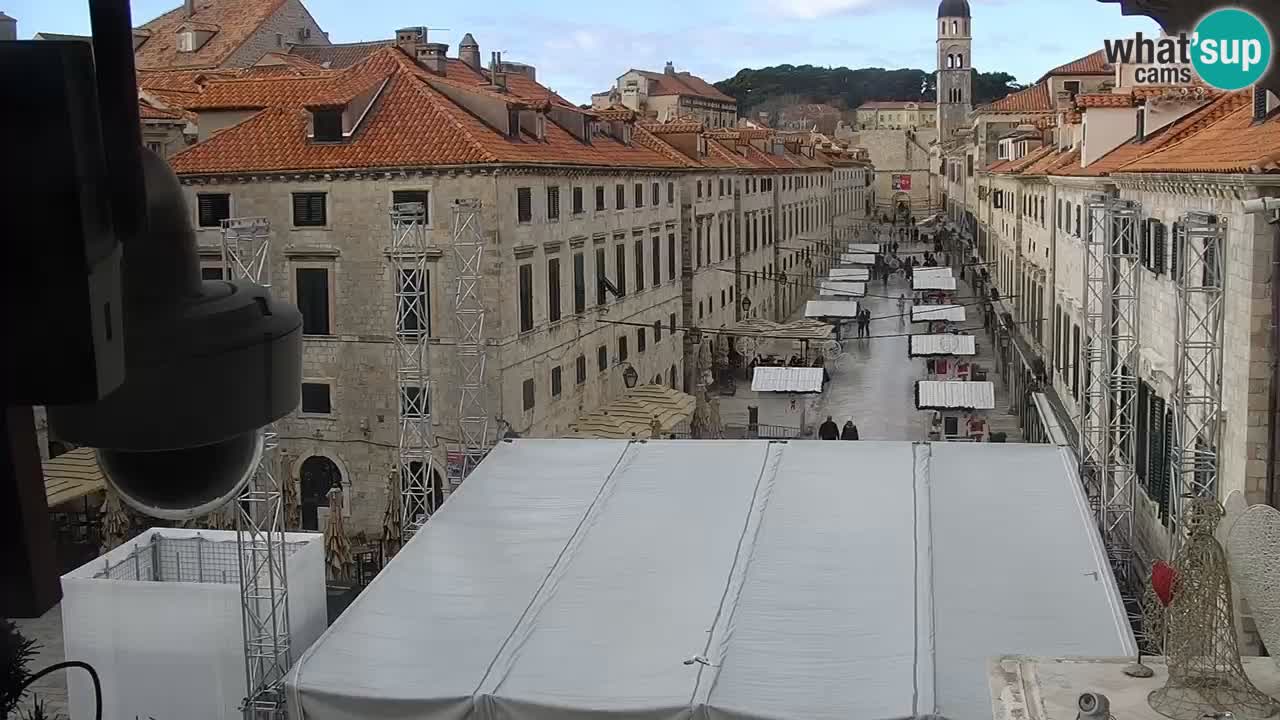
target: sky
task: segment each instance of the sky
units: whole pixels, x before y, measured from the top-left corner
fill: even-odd
[[[586,103],[593,92],[604,91],[630,67],[660,71],[667,61],[713,82],[731,77],[741,69],[783,64],[830,66],[934,69],[937,0],[650,0],[624,3],[533,0],[448,3],[398,0],[302,0],[333,42],[351,42],[393,38],[395,28],[421,25],[442,29],[429,32],[431,41],[449,43],[452,56],[463,33],[472,32],[487,63],[490,51],[502,51],[504,59],[535,65],[539,81],[572,101]],[[1090,0],[971,0],[973,15],[973,64],[980,71],[1005,71],[1023,82],[1033,82],[1047,70],[1101,48],[1104,38],[1132,37],[1135,31],[1158,32],[1150,19],[1122,17],[1117,5]],[[88,0],[0,0],[0,11],[17,19],[20,39],[38,32],[89,33]],[[177,6],[177,0],[132,0],[135,26]]]

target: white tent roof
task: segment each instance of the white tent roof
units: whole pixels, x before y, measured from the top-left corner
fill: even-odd
[[[810,367],[755,367],[753,375],[751,389],[756,392],[811,393],[822,392],[824,368]]]
[[[805,314],[806,318],[820,318],[824,317],[841,318],[852,318],[856,316],[859,306],[857,300],[810,300],[806,302]]]
[[[948,266],[937,266],[933,267],[919,267],[913,269],[913,278],[933,278],[937,277],[950,278],[954,277],[953,270]]]
[[[848,243],[846,249],[847,252],[852,253],[877,253],[881,250],[879,244],[875,243]]]
[[[930,276],[925,276],[913,275],[912,282],[913,290],[955,290],[957,286],[956,278],[949,276],[942,276],[938,275]]]
[[[913,322],[925,322],[942,321],[963,322],[965,318],[965,306],[961,305],[913,305],[911,318]]]
[[[859,297],[865,295],[867,285],[863,282],[828,280],[821,280],[819,283],[819,295],[824,296]]]
[[[909,356],[972,356],[976,354],[976,338],[972,335],[940,333],[938,334],[914,334],[909,336]]]
[[[918,381],[916,388],[916,405],[918,409],[965,409],[988,410],[994,409],[995,405],[994,383],[984,381]]]
[[[829,279],[841,281],[866,281],[870,279],[870,269],[862,267],[854,268],[832,268],[827,275]]]
[[[311,720],[378,718],[529,720],[612,717],[638,720],[710,717],[720,720],[875,720],[939,714],[958,719],[990,717],[987,660],[1012,651],[1049,656],[1128,656],[1135,645],[1068,452],[1050,445],[873,442],[517,440],[501,443],[289,672],[287,689],[293,717]]]
[[[840,262],[846,264],[854,264],[873,265],[875,262],[875,255],[868,253],[846,253],[841,256]]]

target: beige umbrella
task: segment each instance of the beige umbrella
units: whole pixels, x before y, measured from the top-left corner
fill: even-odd
[[[382,536],[381,543],[384,562],[393,557],[400,549],[403,537],[401,522],[401,490],[399,480],[399,472],[393,469],[389,474],[386,487],[386,507],[382,527]]]
[[[329,504],[329,512],[324,533],[325,541],[327,573],[329,579],[340,583],[349,581],[352,561],[351,543],[345,532],[343,516],[342,490],[338,487],[334,487],[328,492]]]
[[[127,541],[132,533],[132,523],[131,518],[115,490],[109,487],[106,491],[104,503],[101,510],[103,516],[101,530],[103,552],[111,550]]]
[[[301,509],[298,488],[301,479],[286,476],[281,472],[281,497],[283,512],[284,530],[296,530],[301,529]]]

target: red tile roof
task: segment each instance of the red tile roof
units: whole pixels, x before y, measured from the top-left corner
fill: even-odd
[[[139,98],[139,111],[140,119],[144,120],[169,121],[185,123],[185,119],[181,111],[168,109],[155,106]]]
[[[1280,152],[1280,118],[1275,117],[1256,125],[1252,118],[1252,104],[1249,90],[1226,95],[1200,111],[1188,124],[1187,128],[1160,148],[1118,168],[1117,172],[1193,172],[1216,173],[1276,173]]]
[[[889,109],[898,110],[907,109],[908,105],[916,105],[921,110],[934,110],[937,106],[936,102],[916,101],[869,101],[863,103],[857,107],[857,110],[870,110]]]
[[[200,70],[138,71],[136,75],[139,86],[149,90],[164,90],[196,94],[201,92],[201,84],[207,80],[218,79],[231,79],[241,76],[236,71],[224,70]]]
[[[1090,54],[1055,68],[1047,72],[1038,82],[1042,82],[1051,76],[1068,75],[1108,75],[1114,72],[1114,67],[1106,62],[1105,50],[1099,50]]]
[[[215,68],[220,66],[246,41],[284,4],[284,0],[196,0],[195,13],[188,18],[183,7],[178,7],[150,21],[141,27],[151,35],[135,51],[135,66],[142,70],[189,68]],[[215,33],[195,52],[179,52],[177,48],[178,32],[185,26],[211,30]]]
[[[1030,87],[1011,94],[999,100],[976,108],[976,112],[1003,113],[1031,113],[1050,112],[1054,111],[1054,105],[1050,97],[1047,83],[1043,81]]]
[[[701,78],[684,71],[671,74],[647,71],[636,71],[654,83],[647,93],[652,96],[663,95],[688,95],[725,102],[735,102],[733,98],[723,93]]]
[[[1082,108],[1130,108],[1135,106],[1133,95],[1128,93],[1093,93],[1077,95],[1075,99],[1076,106]]]
[[[272,52],[266,54],[256,63],[240,72],[239,77],[296,76],[314,74],[321,72],[325,69],[303,57],[279,52]]]
[[[289,51],[290,55],[303,58],[319,66],[331,69],[344,69],[362,60],[369,55],[379,50],[394,44],[394,40],[384,40],[369,42],[336,44],[328,45],[295,45]]]

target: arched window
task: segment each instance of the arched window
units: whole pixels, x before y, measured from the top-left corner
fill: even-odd
[[[946,33],[946,21],[944,20],[940,22],[940,34],[945,35]]]
[[[341,485],[341,474],[337,466],[327,457],[316,455],[308,458],[303,462],[300,472],[300,497],[302,530],[321,531],[318,515],[318,507],[328,506],[328,492],[332,487]]]
[[[954,20],[952,22],[952,34],[958,34],[958,22]]]
[[[951,69],[954,65],[954,55],[948,54],[946,57],[946,68]]]
[[[956,68],[964,68],[963,54],[961,53],[956,55]]]

